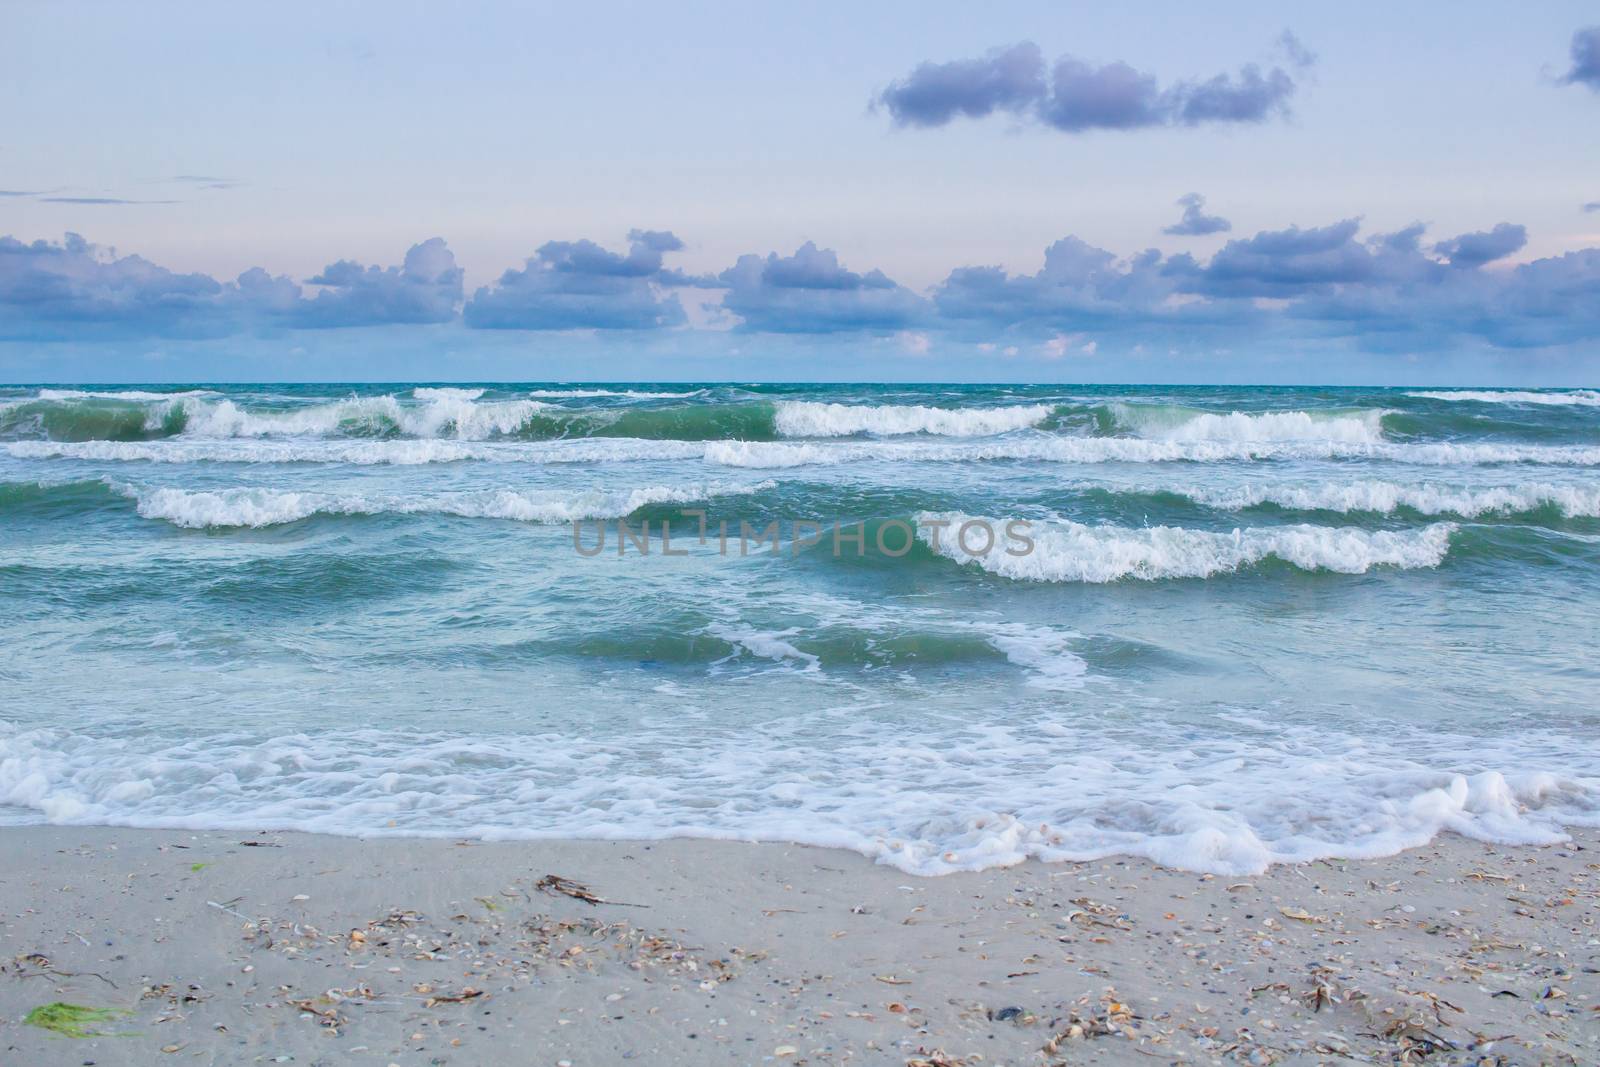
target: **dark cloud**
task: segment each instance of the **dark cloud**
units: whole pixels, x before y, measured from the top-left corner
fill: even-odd
[[[0,198],[23,197],[31,197],[41,195],[40,191],[2,190],[0,190]]]
[[[1180,222],[1164,228],[1163,233],[1176,236],[1203,236],[1231,230],[1231,224],[1227,219],[1204,214],[1204,197],[1197,193],[1191,193],[1177,199],[1176,203],[1184,209]]]
[[[967,341],[1116,351],[1274,350],[1319,345],[1377,354],[1555,349],[1592,354],[1600,340],[1600,247],[1496,269],[1492,266],[1526,247],[1526,232],[1510,222],[1434,241],[1421,223],[1371,235],[1353,217],[1318,226],[1293,226],[1229,240],[1210,258],[1148,250],[1125,257],[1068,235],[1049,246],[1036,273],[1013,273],[994,265],[958,266],[924,298],[877,270],[852,270],[832,251],[808,242],[791,254],[746,255],[716,276],[691,276],[666,265],[683,243],[665,231],[635,231],[623,252],[585,240],[549,242],[520,268],[475,293],[462,314],[468,327],[531,330],[660,330],[688,325],[676,291],[688,285],[724,290],[723,310],[739,331],[789,335],[873,336],[902,332]],[[462,274],[442,239],[414,245],[399,266],[368,266],[342,259],[302,284],[255,267],[228,283],[200,273],[182,273],[69,236],[59,243],[0,238],[0,339],[89,341],[131,337],[209,338],[292,329],[457,322]]]
[[[1574,32],[1570,47],[1571,68],[1561,80],[1566,84],[1583,84],[1600,93],[1600,26],[1591,26]]]
[[[306,281],[323,288],[313,299],[296,303],[291,325],[307,327],[346,327],[375,325],[439,323],[453,320],[463,292],[463,274],[443,240],[436,237],[410,247],[400,267],[364,267],[350,260],[339,260]]]
[[[1038,45],[1026,41],[1007,48],[991,49],[983,58],[942,63],[923,62],[905,78],[893,83],[876,100],[887,107],[895,123],[904,126],[942,126],[958,116],[981,118],[998,111],[1021,113],[1035,107],[1045,94],[1045,63]]]
[[[1349,219],[1320,227],[1292,227],[1231,241],[1207,262],[1183,253],[1166,259],[1153,250],[1124,259],[1070,237],[1051,245],[1038,275],[1010,275],[996,267],[958,267],[935,291],[934,300],[944,324],[976,336],[1069,334],[1088,339],[1121,338],[1125,344],[1236,344],[1245,338],[1337,339],[1369,351],[1437,351],[1472,343],[1501,348],[1531,348],[1600,341],[1600,248],[1493,272],[1476,269],[1523,247],[1523,228],[1507,224],[1424,246],[1422,225],[1362,238],[1359,220]]]
[[[928,312],[927,302],[876,269],[860,274],[842,267],[835,252],[806,242],[792,256],[746,254],[717,278],[727,290],[722,307],[740,317],[742,330],[778,333],[831,333],[845,331],[888,332],[920,324]]]
[[[1526,244],[1526,228],[1520,225],[1501,223],[1489,231],[1468,233],[1434,245],[1434,251],[1446,257],[1452,267],[1472,269],[1513,254]]]
[[[1163,88],[1156,77],[1120,61],[1097,65],[1072,56],[1062,56],[1047,73],[1040,48],[1029,41],[992,50],[982,58],[941,63],[925,62],[881,92],[874,102],[887,108],[896,126],[940,127],[958,117],[982,118],[999,111],[1030,118],[1064,132],[1223,123],[1255,123],[1287,114],[1297,86],[1294,76],[1279,65],[1265,71],[1251,63],[1234,74],[1220,73],[1208,79],[1180,81]],[[1316,58],[1288,32],[1278,42],[1292,67],[1305,68]]]
[[[309,282],[324,288],[312,299],[304,298],[300,284],[253,267],[231,282],[221,282],[204,273],[176,273],[136,255],[120,256],[70,233],[60,244],[41,240],[29,244],[0,236],[0,337],[11,339],[77,339],[85,337],[218,337],[251,330],[432,323],[453,320],[461,294],[461,274],[443,241],[436,238],[412,247],[402,267],[364,267],[348,261],[336,262]]]
[[[1586,213],[1591,213],[1600,211],[1600,201],[1594,201],[1583,204],[1581,210]]]
[[[686,320],[680,301],[666,287],[703,283],[664,266],[664,254],[681,250],[684,244],[671,232],[635,230],[628,234],[630,246],[626,254],[615,253],[589,240],[549,242],[540,247],[521,270],[506,270],[493,286],[480,287],[463,310],[466,326],[487,329],[561,330],[641,330],[682,325]]]
[[[997,266],[958,267],[934,292],[934,302],[942,318],[1004,329],[1015,326],[1034,327],[1047,331],[1122,326],[1163,316],[1163,303],[1176,291],[1163,273],[1160,253],[1151,250],[1122,262],[1112,253],[1068,236],[1046,248],[1043,267],[1037,274],[1012,276]]]
[[[219,332],[212,327],[213,311],[225,297],[224,287],[205,274],[177,274],[137,256],[120,257],[103,252],[78,235],[69,233],[60,244],[45,241],[23,242],[0,236],[0,336],[9,339],[47,339],[59,336],[115,334],[205,334]]]

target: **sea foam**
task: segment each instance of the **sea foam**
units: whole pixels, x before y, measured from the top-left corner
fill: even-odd
[[[1409,391],[1408,397],[1455,402],[1466,402],[1560,406],[1600,406],[1600,391],[1590,390],[1577,390],[1565,392],[1548,391],[1500,390],[1491,391],[1473,390]]]
[[[562,523],[592,519],[622,518],[648,505],[670,503],[690,503],[728,495],[748,495],[774,487],[771,481],[745,485],[713,483],[686,487],[654,486],[622,490],[498,490],[424,495],[324,493],[254,488],[233,488],[213,491],[164,488],[145,489],[113,484],[114,488],[135,500],[140,516],[167,521],[183,528],[262,527],[298,521],[317,515],[433,514],[539,523]]]
[[[1569,517],[1600,517],[1600,487],[1529,483],[1515,486],[1472,488],[1367,480],[1354,482],[1301,485],[1257,484],[1233,488],[1177,490],[1182,494],[1209,507],[1236,510],[1269,504],[1287,509],[1390,514],[1405,509],[1428,515],[1456,515],[1464,518],[1520,514],[1550,507]]]
[[[949,409],[918,405],[854,405],[800,401],[779,401],[776,406],[776,427],[784,437],[836,437],[862,434],[887,435],[924,434],[958,437],[988,436],[1036,426],[1052,415],[1053,409],[1050,405]]]
[[[1273,558],[1305,570],[1360,574],[1380,565],[1407,569],[1437,567],[1445,558],[1455,525],[1441,522],[1416,531],[1368,531],[1306,525],[1238,529],[1227,533],[1162,526],[1142,528],[1091,526],[1066,520],[1033,524],[1028,532],[1033,541],[1031,550],[1001,542],[980,553],[986,539],[975,533],[964,548],[958,531],[966,523],[980,523],[995,531],[1005,528],[1005,520],[954,513],[920,513],[918,536],[940,555],[1005,577],[1030,581],[1104,583],[1129,578],[1144,580],[1199,578],[1237,570]],[[943,521],[943,532],[929,524]]]

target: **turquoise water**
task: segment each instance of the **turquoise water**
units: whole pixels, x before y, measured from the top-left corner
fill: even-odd
[[[1510,843],[1556,841],[1566,825],[1599,825],[1600,392],[1087,387],[390,384],[385,386],[0,387],[0,821],[525,837],[711,836],[843,845],[916,873],[1132,852],[1191,869],[1246,873],[1280,860],[1393,853],[1448,830]],[[653,536],[618,553],[617,520]],[[1029,550],[1006,553],[1008,522],[1024,523]],[[740,523],[780,538],[740,550]]]

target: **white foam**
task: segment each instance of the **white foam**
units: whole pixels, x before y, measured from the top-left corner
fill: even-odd
[[[780,631],[763,631],[742,625],[717,623],[706,627],[706,632],[727,642],[757,657],[782,663],[791,662],[802,664],[801,670],[807,674],[820,671],[820,658],[814,654],[803,652],[786,639],[795,636],[800,632],[798,628],[791,628]],[[737,652],[726,660],[718,661],[719,664],[738,658],[741,654]]]
[[[1469,518],[1491,515],[1511,515],[1553,506],[1569,517],[1600,517],[1600,487],[1567,486],[1543,483],[1473,489],[1425,484],[1410,485],[1384,481],[1366,481],[1301,485],[1253,485],[1222,489],[1182,489],[1180,493],[1207,506],[1232,510],[1269,504],[1297,510],[1391,513],[1403,508],[1429,515],[1449,514]]]
[[[949,409],[918,405],[852,405],[803,401],[781,401],[776,404],[776,426],[780,435],[787,437],[835,437],[861,434],[898,435],[922,433],[943,436],[969,437],[988,436],[1035,426],[1050,416],[1054,408],[1046,405],[982,408]]]
[[[483,388],[438,387],[417,387],[412,389],[413,398],[424,401],[436,401],[440,400],[455,401],[470,401],[480,399],[487,390]]]
[[[1091,526],[1065,520],[1033,524],[1029,531],[1034,543],[1031,551],[1001,536],[1007,521],[958,513],[921,513],[917,517],[920,524],[943,520],[948,526],[942,533],[928,525],[919,526],[918,537],[945,557],[1006,577],[1029,581],[1105,583],[1127,578],[1150,580],[1203,577],[1235,571],[1273,557],[1303,570],[1360,574],[1380,565],[1408,569],[1436,567],[1444,560],[1455,525],[1441,522],[1415,531],[1368,531],[1304,525],[1239,529],[1226,533],[1162,526],[1142,528]],[[996,534],[993,549],[976,554],[964,550],[958,531],[967,522],[985,523]],[[980,530],[967,541],[976,549],[986,541]]]
[[[1038,688],[1061,691],[1083,688],[1088,677],[1088,663],[1069,649],[1072,642],[1081,639],[1082,635],[1073,631],[1011,623],[1000,623],[973,627],[986,635],[990,644],[1005,655],[1010,662],[1030,672],[1028,684]]]
[[[136,390],[94,391],[44,388],[39,390],[37,399],[48,401],[61,401],[77,399],[95,399],[116,400],[141,403],[167,401],[177,399],[206,397],[218,395],[214,390],[190,390],[162,392]]]
[[[537,400],[475,401],[481,390],[423,389],[415,391],[422,404],[404,405],[394,396],[354,397],[333,403],[312,405],[271,412],[245,411],[230,400],[185,404],[185,436],[193,438],[229,438],[379,434],[394,429],[417,438],[451,437],[462,440],[480,440],[516,432],[533,414],[550,406]]]
[[[1124,404],[1115,404],[1113,409],[1118,422],[1142,437],[1153,440],[1195,442],[1335,442],[1343,444],[1373,444],[1383,441],[1382,422],[1385,411],[1335,412],[1288,411],[1251,413],[1236,411],[1226,414],[1194,412],[1190,409]]]
[[[1510,463],[1592,466],[1600,464],[1600,447],[1456,443],[1356,443],[1325,440],[1302,442],[1283,441],[1159,440],[1110,437],[1076,437],[1040,434],[1028,438],[956,443],[885,441],[863,442],[769,442],[723,441],[705,443],[704,456],[709,463],[746,468],[782,468],[870,461],[909,462],[971,462],[1013,460],[1092,464],[1116,462],[1143,463],[1342,459],[1378,460],[1432,466],[1483,465]]]
[[[532,389],[524,391],[524,395],[532,397],[561,399],[604,398],[652,399],[688,398],[702,395],[708,390],[700,389],[683,392],[671,392],[572,388],[574,389]]]
[[[846,718],[796,708],[769,725],[731,730],[685,730],[678,714],[632,723],[626,736],[596,736],[596,731],[461,734],[390,727],[260,735],[187,731],[181,736],[0,724],[0,821],[206,829],[287,829],[340,834],[515,838],[655,839],[693,836],[848,847],[915,876],[1006,866],[1027,860],[1084,861],[1117,854],[1140,855],[1171,866],[1226,875],[1256,874],[1272,863],[1381,856],[1424,844],[1445,831],[1512,845],[1561,842],[1567,825],[1600,825],[1600,773],[1591,744],[1558,734],[1475,736],[1375,722],[1382,744],[1330,725],[1238,727],[1201,736],[1176,723],[1077,709],[1063,720],[1053,699],[1002,723],[927,719],[918,728],[864,711]],[[797,732],[829,741],[797,748]]]
[[[171,439],[137,442],[94,441],[66,442],[27,440],[0,443],[8,454],[18,458],[158,462],[417,464],[468,460],[511,463],[618,462],[701,458],[714,465],[759,469],[866,462],[977,462],[1010,460],[1080,464],[1261,461],[1334,459],[1386,461],[1429,466],[1524,464],[1600,466],[1600,446],[1469,443],[1398,443],[1167,441],[1039,434],[1028,437],[965,442],[896,441],[806,442],[686,441],[625,438],[579,439],[541,442],[475,442],[444,439],[398,440]]]
[[[314,515],[433,514],[508,520],[532,523],[562,523],[592,519],[621,518],[651,504],[696,502],[718,496],[756,493],[773,487],[772,481],[746,485],[710,484],[682,487],[654,486],[624,490],[503,490],[423,495],[373,494],[339,494],[252,488],[235,488],[208,491],[171,488],[144,489],[112,483],[114,488],[137,501],[137,511],[142,517],[164,520],[183,528],[262,527],[303,520]]]
[[[404,466],[469,461],[509,463],[597,463],[699,458],[702,451],[701,443],[618,438],[566,440],[543,442],[471,442],[442,439],[390,440],[338,440],[300,439],[194,440],[177,438],[142,442],[87,441],[80,442],[20,441],[3,443],[4,450],[13,457],[34,459],[57,458],[115,462],[192,463],[319,463]]]
[[[1417,391],[1405,393],[1410,397],[1456,402],[1502,403],[1559,406],[1600,406],[1600,391],[1590,390],[1576,390],[1568,392],[1505,390],[1486,391],[1472,390],[1448,390],[1444,391]]]

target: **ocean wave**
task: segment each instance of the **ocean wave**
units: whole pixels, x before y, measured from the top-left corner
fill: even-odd
[[[588,438],[544,441],[370,440],[211,440],[167,439],[152,441],[0,441],[0,449],[15,458],[174,463],[326,463],[414,465],[439,462],[586,463],[699,459],[714,465],[755,469],[776,469],[864,462],[956,462],[1027,461],[1076,464],[1328,460],[1373,460],[1427,466],[1529,465],[1600,466],[1600,446],[1398,442],[1351,444],[1327,441],[1298,442],[1153,441],[1134,438],[1065,437],[1040,433],[1026,438],[965,442],[893,441],[807,442],[626,438]]]
[[[698,502],[721,496],[753,494],[774,487],[771,481],[751,485],[711,484],[684,487],[654,486],[622,490],[500,490],[422,495],[374,494],[342,494],[251,488],[215,490],[187,490],[176,488],[140,488],[112,483],[115,490],[136,501],[138,515],[190,529],[269,526],[299,521],[317,515],[429,514],[507,520],[531,523],[566,523],[580,520],[622,518],[653,504]]]
[[[1359,574],[1380,566],[1412,569],[1437,567],[1445,559],[1456,525],[1441,522],[1416,531],[1367,531],[1305,525],[1239,529],[1226,533],[1161,526],[1142,528],[1090,526],[1066,520],[1031,525],[1032,548],[1026,552],[1019,543],[999,540],[984,552],[967,552],[958,531],[968,522],[985,524],[994,532],[1006,528],[1005,520],[955,513],[919,513],[918,537],[937,553],[962,564],[975,564],[987,572],[1014,579],[1045,582],[1107,583],[1129,578],[1149,581],[1180,578],[1202,578],[1236,571],[1273,558],[1302,570]],[[981,548],[985,539],[975,533],[968,543]],[[926,524],[945,522],[943,531]]]
[[[1224,489],[1184,489],[1176,491],[1199,503],[1219,509],[1236,510],[1269,504],[1288,509],[1390,514],[1402,509],[1429,515],[1449,514],[1467,518],[1495,515],[1516,515],[1552,507],[1568,517],[1600,517],[1600,487],[1566,486],[1542,483],[1472,489],[1425,484],[1411,485],[1371,480],[1358,482],[1306,485],[1254,485]]]
[[[125,390],[105,391],[41,388],[35,398],[46,401],[61,401],[83,399],[122,401],[135,403],[163,402],[177,399],[210,397],[219,395],[216,391],[203,389],[164,391]]]
[[[853,405],[804,401],[779,401],[776,406],[776,428],[783,437],[837,437],[863,434],[886,435],[926,434],[959,437],[989,436],[1036,426],[1050,417],[1054,409],[1048,405],[953,409],[916,405]]]
[[[1176,442],[1224,442],[1247,443],[1298,442],[1333,442],[1341,444],[1371,444],[1383,441],[1382,419],[1388,412],[1380,409],[1351,412],[1298,411],[1209,413],[1173,406],[1117,404],[1111,406],[1116,425],[1147,439]]]
[[[574,388],[570,389],[536,389],[520,390],[528,397],[561,399],[621,398],[641,400],[692,398],[706,394],[706,388],[680,392],[596,389]]]
[[[1560,406],[1589,406],[1600,407],[1600,391],[1581,389],[1561,392],[1548,391],[1500,390],[1487,391],[1469,390],[1415,391],[1406,393],[1408,397],[1443,401]]]
[[[705,461],[735,467],[774,469],[868,461],[974,462],[1013,460],[1070,463],[1203,463],[1269,460],[1377,460],[1431,466],[1530,464],[1600,466],[1600,447],[1467,443],[1293,441],[1149,440],[1134,438],[1037,436],[1027,438],[953,444],[918,442],[711,442],[704,447]]]
[[[477,401],[482,390],[426,389],[417,391],[421,405],[402,405],[395,396],[355,397],[337,402],[275,412],[250,412],[227,400],[185,408],[184,434],[195,438],[232,438],[283,436],[383,436],[396,433],[418,438],[453,437],[460,440],[481,440],[514,433],[534,415],[550,406],[537,400]]]
[[[913,876],[1015,865],[1028,859],[1077,862],[1131,854],[1181,869],[1235,876],[1259,873],[1271,864],[1392,855],[1449,831],[1492,843],[1547,845],[1563,841],[1567,825],[1600,825],[1600,774],[1579,737],[1476,737],[1390,725],[1382,744],[1333,727],[1266,726],[1205,738],[1143,718],[1136,726],[1093,713],[1018,712],[1008,723],[943,723],[909,731],[900,719],[805,722],[830,740],[796,752],[794,721],[730,731],[683,729],[680,721],[640,724],[624,738],[546,731],[519,734],[336,728],[263,737],[242,730],[168,736],[0,723],[0,807],[8,822],[483,838],[488,839],[651,839],[701,837],[849,848]]]
[[[4,442],[3,448],[12,457],[32,459],[58,458],[113,462],[273,464],[293,463],[408,466],[469,461],[513,463],[597,463],[699,458],[704,448],[699,443],[621,438],[541,442],[473,442],[439,439],[401,440],[197,440],[49,442],[43,441]]]

